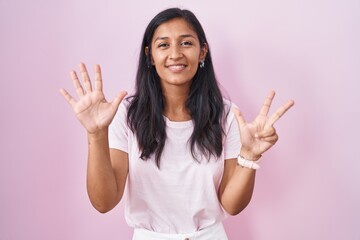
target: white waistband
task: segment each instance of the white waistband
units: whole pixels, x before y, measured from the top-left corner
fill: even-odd
[[[196,232],[185,234],[173,234],[159,233],[151,231],[145,229],[135,228],[134,231],[133,239],[131,240],[227,240],[226,232],[225,231],[222,223],[216,223],[216,224]]]

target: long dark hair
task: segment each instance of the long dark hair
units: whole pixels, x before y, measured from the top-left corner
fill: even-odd
[[[151,63],[151,43],[155,30],[163,23],[176,18],[184,19],[197,34],[201,48],[207,43],[205,33],[200,23],[194,14],[188,10],[182,10],[178,8],[171,8],[161,12],[154,17],[146,28],[141,47],[138,67],[136,79],[135,94],[127,99],[130,101],[127,118],[128,124],[130,128],[136,136],[141,153],[140,157],[144,160],[148,159],[150,155],[155,154],[156,164],[160,169],[160,160],[166,138],[166,125],[163,113],[165,101],[161,90],[160,79],[155,69]],[[217,158],[221,156],[223,145],[223,138],[224,132],[223,128],[225,112],[223,100],[215,75],[209,48],[205,60],[205,66],[198,69],[192,81],[188,98],[186,102],[186,106],[190,113],[194,125],[194,129],[189,142],[192,155],[198,161],[200,157],[196,154],[195,145],[199,149],[202,155],[209,159],[211,155]],[[148,47],[148,53],[145,55],[145,47]]]

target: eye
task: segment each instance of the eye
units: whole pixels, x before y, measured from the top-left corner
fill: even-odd
[[[188,41],[185,41],[180,44],[183,46],[192,46],[193,45],[192,42]]]
[[[159,45],[158,43],[158,48],[165,48],[169,46],[169,44],[165,43],[160,43]]]

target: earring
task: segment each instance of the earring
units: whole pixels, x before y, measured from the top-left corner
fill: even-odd
[[[201,60],[200,63],[199,67],[200,65],[200,68],[203,68],[205,64],[204,60]]]

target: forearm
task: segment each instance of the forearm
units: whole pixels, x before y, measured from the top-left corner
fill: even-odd
[[[235,215],[239,213],[247,206],[251,199],[253,192],[255,181],[255,175],[256,171],[248,168],[244,168],[240,166],[236,166],[236,167],[223,192],[221,196],[221,201],[222,205],[227,212],[232,215]]]
[[[88,135],[88,155],[87,178],[87,189],[90,200],[92,204],[98,211],[103,213],[108,211],[112,209],[119,201],[122,194],[119,194],[119,190],[117,184],[115,175],[112,166],[110,156],[108,138],[108,131],[107,129],[97,133]]]

